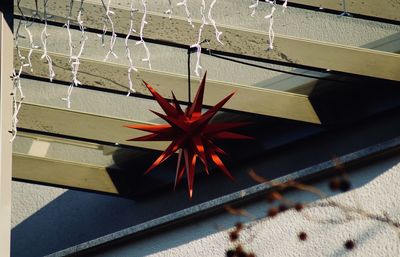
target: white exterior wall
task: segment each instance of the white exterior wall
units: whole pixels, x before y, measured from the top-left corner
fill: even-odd
[[[251,249],[258,256],[280,256],[284,257],[315,256],[370,256],[389,257],[400,256],[400,230],[381,222],[370,220],[354,215],[351,221],[346,220],[343,212],[333,208],[315,208],[302,210],[302,214],[292,210],[279,215],[273,219],[263,218],[257,222],[254,227],[241,233],[243,237],[241,241],[246,249]],[[95,255],[105,257],[152,256],[152,257],[225,256],[225,251],[234,245],[229,242],[228,232],[238,219],[246,223],[246,219],[237,217],[230,214],[222,214],[183,227],[109,249]],[[329,198],[338,203],[359,208],[373,214],[382,215],[387,214],[393,221],[400,222],[400,206],[397,199],[400,194],[400,157],[396,156],[352,171],[349,177],[353,184],[357,189]],[[258,202],[245,208],[253,215],[259,217],[264,215],[269,206],[264,202]],[[288,199],[304,202],[311,201],[316,198],[308,193],[295,191],[285,194]],[[356,247],[351,251],[347,251],[343,245],[345,241],[351,239],[355,241]],[[314,185],[329,194],[326,181],[321,181]],[[302,231],[308,233],[308,238],[305,242],[298,240],[297,234]]]

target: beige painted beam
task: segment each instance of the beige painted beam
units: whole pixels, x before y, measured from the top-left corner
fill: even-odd
[[[298,94],[248,86],[208,80],[205,92],[204,104],[209,105],[214,105],[230,93],[236,91],[235,95],[224,107],[229,109],[265,115],[314,123],[320,123],[319,119],[309,100],[307,95]],[[78,79],[85,85],[127,92],[128,86],[124,79],[122,83],[120,78],[126,78],[127,74],[127,66],[81,58]],[[145,69],[139,69],[138,73],[135,72],[133,76],[133,83],[136,85],[141,85],[143,79],[154,86],[159,93],[165,97],[170,98],[172,90],[175,93],[178,99],[187,99],[187,77],[180,75]],[[69,82],[71,79],[71,74],[69,60],[68,56],[54,53],[50,53],[53,61],[53,65],[56,75],[56,79]],[[32,58],[33,71],[25,70],[30,74],[39,77],[48,78],[48,68],[40,58],[43,52],[39,51],[33,51]],[[198,79],[192,79],[192,95],[194,98],[198,85]],[[136,88],[139,94],[150,95],[147,88],[138,86]],[[20,47],[21,53],[26,57],[28,53],[28,49]],[[17,55],[15,54],[15,61],[18,61]]]
[[[24,103],[19,113],[19,121],[18,126],[21,128],[51,133],[60,135],[64,135],[111,143],[127,145],[157,150],[164,150],[169,142],[135,142],[127,141],[128,139],[146,135],[148,133],[124,127],[124,125],[137,124],[146,124],[138,121],[127,120],[87,113],[39,105]]]
[[[108,172],[105,167],[91,165],[80,163],[69,162],[65,161],[14,153],[13,156],[13,165],[12,178],[32,182],[37,182],[60,186],[78,188],[86,190],[91,190],[100,192],[118,194],[118,191],[111,179]]]
[[[7,0],[2,2],[0,8],[0,256],[6,257],[10,256],[10,244],[11,222],[11,191],[12,147],[10,130],[12,125],[12,86],[13,53],[12,15],[12,2]]]
[[[262,31],[245,29],[219,24],[219,29],[222,33],[223,46],[213,40],[206,46],[212,50],[216,50],[253,57],[306,66],[386,79],[400,81],[400,55],[362,48],[317,41],[283,35],[275,34],[274,50],[266,51],[268,35]],[[198,30],[191,27],[185,19],[177,17],[169,19],[167,15],[149,12],[146,19],[148,23],[144,33],[145,38],[173,42],[185,45],[191,45],[197,42],[197,36]],[[85,26],[101,30],[103,26],[103,21],[100,17],[104,10],[103,6],[98,2],[85,1],[83,5],[86,15]],[[115,12],[113,19],[116,32],[125,34],[129,26],[130,9],[119,6],[111,9]],[[62,0],[48,0],[48,13],[53,15],[52,20],[65,22],[68,14],[68,3]],[[30,15],[34,9],[34,1],[24,1],[20,4],[24,9],[26,15]],[[206,26],[203,31],[203,38],[211,39],[215,38],[213,26]],[[139,31],[140,20],[143,14],[138,11],[134,17],[135,30]],[[76,14],[79,5],[77,0],[72,13]],[[194,21],[195,28],[200,27],[200,22]]]
[[[48,143],[58,143],[67,145],[71,145],[81,147],[83,147],[87,149],[95,149],[99,150],[104,148],[105,146],[103,145],[91,142],[87,142],[78,140],[74,140],[69,138],[56,137],[43,134],[42,134],[31,132],[18,131],[18,137],[16,138],[22,138],[31,139],[34,141],[42,141]],[[118,147],[109,146],[113,148],[117,148]]]
[[[294,93],[301,94],[309,95],[317,84],[321,85],[322,81],[314,78],[302,77],[285,74],[281,74],[272,78],[268,80],[256,83],[256,86],[261,87],[267,86],[271,89],[280,89],[285,91]],[[364,46],[368,48],[377,50],[390,52],[400,54],[400,32],[388,36],[380,39],[369,43]],[[307,71],[299,69],[295,71],[301,74],[308,75],[321,76],[321,78],[328,77],[329,75],[322,76],[317,72],[311,71]],[[346,79],[342,76],[341,80],[346,81]],[[337,80],[341,76],[336,76]]]
[[[345,3],[346,11],[352,14],[358,15],[357,14],[379,18],[385,19],[389,20],[400,21],[400,1],[393,1],[371,0],[367,0],[363,1],[357,0],[321,0],[317,1],[313,0],[290,0],[288,4],[293,3],[316,7],[339,11],[344,11],[344,7],[343,3]]]

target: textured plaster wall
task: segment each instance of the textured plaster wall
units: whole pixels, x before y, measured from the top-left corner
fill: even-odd
[[[262,218],[254,223],[252,229],[243,232],[241,240],[246,249],[251,249],[258,256],[280,256],[284,257],[313,256],[370,256],[389,257],[400,256],[400,245],[399,230],[377,221],[368,220],[356,215],[352,216],[352,221],[346,221],[344,213],[334,208],[315,208],[304,210],[302,214],[295,211],[288,211],[272,219]],[[171,230],[156,236],[149,237],[105,250],[92,256],[111,257],[150,256],[156,257],[167,256],[181,257],[194,256],[225,256],[225,250],[232,246],[228,239],[228,232],[234,223],[239,220],[246,222],[246,220],[229,214],[222,214],[186,226],[178,229]],[[353,186],[358,188],[348,192],[331,197],[330,200],[346,205],[360,208],[370,213],[380,215],[386,215],[396,222],[400,222],[400,206],[397,201],[400,193],[400,157],[396,156],[353,171],[350,175]],[[264,215],[269,206],[262,201],[245,207],[255,218]],[[316,199],[307,193],[291,192],[285,196],[295,201],[311,201]],[[353,251],[346,251],[343,245],[348,238],[354,240],[356,245]],[[298,240],[297,234],[302,231],[308,233],[308,239],[304,242]],[[327,181],[322,181],[314,185],[328,193]]]

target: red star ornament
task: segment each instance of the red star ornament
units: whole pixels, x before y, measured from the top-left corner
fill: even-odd
[[[189,190],[189,197],[192,198],[196,163],[198,158],[202,162],[205,168],[205,172],[209,175],[208,165],[207,161],[210,160],[227,176],[233,180],[233,177],[221,160],[218,154],[227,155],[223,150],[214,144],[214,140],[231,139],[254,139],[251,137],[228,131],[227,130],[243,126],[249,124],[246,122],[237,122],[209,124],[210,120],[235,93],[233,92],[203,114],[201,113],[206,77],[205,73],[198,90],[192,105],[183,111],[178,103],[175,96],[172,91],[173,103],[172,105],[160,95],[147,83],[143,81],[146,86],[165,113],[166,115],[150,110],[155,114],[166,121],[169,124],[157,125],[129,125],[125,127],[150,132],[152,134],[136,138],[130,139],[127,141],[172,141],[165,151],[163,152],[145,172],[146,174],[166,160],[179,150],[174,189],[182,178],[185,171]]]

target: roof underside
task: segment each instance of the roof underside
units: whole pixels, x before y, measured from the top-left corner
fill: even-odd
[[[201,57],[202,66],[209,71],[205,99],[205,105],[212,105],[234,90],[237,94],[226,105],[225,113],[219,115],[221,119],[242,119],[262,122],[264,115],[308,123],[327,125],[343,123],[359,119],[397,105],[396,91],[400,77],[400,36],[397,16],[391,14],[389,4],[362,4],[354,1],[345,8],[354,14],[389,20],[394,24],[378,22],[291,7],[275,16],[274,29],[276,33],[273,50],[266,51],[268,35],[264,31],[267,24],[261,15],[271,10],[268,3],[260,3],[254,18],[249,15],[248,3],[244,1],[219,1],[213,10],[213,15],[222,34],[223,46],[215,40],[213,26],[205,26],[202,36],[210,41],[202,46],[207,49]],[[103,61],[108,46],[102,46],[98,34],[102,33],[104,8],[101,1],[83,1],[83,19],[88,39],[80,61],[78,78],[82,86],[73,90],[71,109],[66,108],[66,102],[59,100],[65,96],[72,77],[67,32],[65,27],[70,7],[68,2],[57,0],[49,0],[47,5],[48,27],[47,50],[52,59],[55,73],[55,83],[46,82],[49,71],[42,59],[43,49],[34,49],[31,54],[32,70],[24,68],[22,83],[26,97],[21,109],[19,127],[24,131],[23,138],[29,134],[33,147],[35,141],[40,140],[63,144],[90,142],[102,145],[123,145],[154,150],[163,150],[167,143],[129,142],[126,139],[144,134],[123,128],[123,124],[161,122],[148,109],[159,111],[159,107],[148,97],[149,93],[141,84],[141,80],[146,80],[164,96],[170,99],[172,90],[185,106],[188,94],[187,69],[187,48],[195,42],[198,35],[200,3],[189,3],[194,19],[194,30],[186,20],[183,8],[176,7],[171,18],[162,13],[169,8],[167,1],[152,1],[148,3],[147,24],[143,33],[151,54],[152,70],[141,60],[145,55],[144,48],[136,44],[138,34],[133,34],[126,43],[132,50],[133,61],[138,68],[132,75],[132,82],[137,93],[129,97],[124,97],[128,89],[127,71],[129,67],[125,52],[125,40],[130,14],[130,1],[112,1],[112,20],[117,37],[114,49],[119,58],[110,57],[107,61]],[[43,7],[39,4],[39,15],[35,16],[36,8],[34,1],[21,1],[19,5],[15,2],[15,29],[22,20],[19,30],[18,50],[15,54],[16,67],[20,63],[18,53],[28,57],[30,49],[29,36],[23,28],[28,17],[43,17]],[[40,46],[43,21],[37,19],[27,25],[35,43]],[[140,10],[133,13],[132,23],[137,32],[143,15],[140,1],[134,1],[134,7]],[[328,9],[341,11],[341,1],[324,1],[319,4]],[[81,33],[77,26],[71,30],[72,43],[77,51]],[[80,1],[74,1],[71,11],[71,24],[76,24]],[[198,77],[191,76],[191,96],[197,91]],[[302,7],[316,7],[309,1],[294,1]],[[97,164],[95,160],[75,160],[88,164]],[[253,129],[252,133],[265,134],[263,130]],[[42,157],[48,157],[49,151],[41,150]],[[192,71],[196,60],[192,54]],[[352,94],[363,94],[355,100]],[[109,43],[109,33],[104,40]],[[16,141],[16,150],[19,143],[21,139]]]

